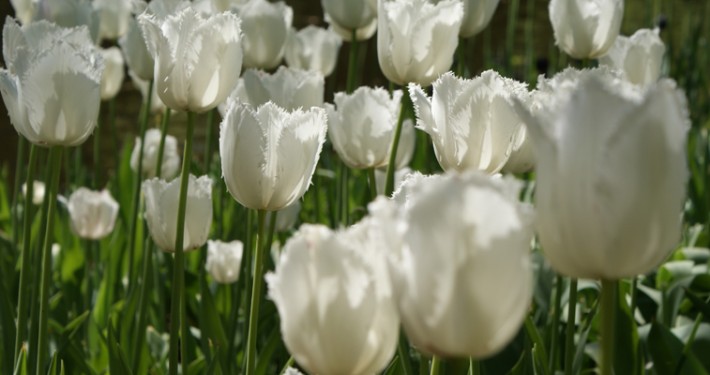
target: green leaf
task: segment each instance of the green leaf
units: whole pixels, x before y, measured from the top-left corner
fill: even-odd
[[[203,331],[203,337],[208,340],[211,347],[217,354],[218,359],[221,363],[221,368],[228,368],[228,355],[227,351],[228,341],[221,319],[217,311],[213,297],[208,287],[207,282],[204,277],[200,277],[201,295],[201,302],[200,306],[201,312],[200,317],[200,325]],[[210,348],[203,348],[203,352],[206,358],[210,356]]]
[[[28,374],[27,367],[27,352],[25,347],[23,347],[20,351],[17,361],[17,363],[13,374],[16,375],[26,375]]]
[[[108,329],[108,333],[107,342],[109,350],[109,367],[110,373],[115,374],[122,374],[131,375],[132,371],[130,367],[127,363],[126,356],[119,344],[116,340],[115,335],[113,328],[111,324],[109,324]]]
[[[654,321],[651,325],[647,340],[647,347],[650,355],[653,361],[654,369],[657,374],[675,374],[677,365],[682,355],[684,344],[666,327]],[[698,361],[694,354],[690,351],[687,355],[683,365],[678,374],[685,375],[707,375],[708,373]]]

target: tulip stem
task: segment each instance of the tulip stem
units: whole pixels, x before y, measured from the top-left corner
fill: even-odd
[[[400,108],[400,111],[396,128],[390,150],[389,160],[387,168],[385,188],[385,196],[390,197],[394,190],[394,175],[396,167],[396,157],[404,120],[406,112],[405,108],[409,97],[409,95],[405,89]]]
[[[49,292],[51,275],[51,253],[53,228],[58,188],[62,157],[62,146],[53,146],[50,151],[51,168],[48,177],[47,186],[49,186],[49,192],[45,197],[48,201],[48,206],[43,219],[46,223],[41,261],[41,270],[39,319],[38,340],[34,350],[38,353],[37,360],[36,375],[43,375],[46,370],[44,366],[46,361],[48,349]]]
[[[100,159],[100,144],[101,146],[100,137],[100,132],[102,119],[101,114],[101,109],[99,106],[99,118],[95,127],[93,135],[93,162],[94,160],[93,188],[98,190],[100,181],[100,172],[101,168]]]
[[[31,217],[30,213],[34,186],[34,180],[36,161],[38,153],[37,146],[31,143],[30,147],[28,171],[26,178],[26,193],[24,202],[23,219],[23,232],[21,252],[21,264],[18,296],[17,321],[14,354],[14,359],[17,359],[21,349],[24,340],[27,327],[27,317],[28,291],[30,274],[31,246]]]
[[[548,362],[548,367],[554,372],[557,368],[557,359],[559,335],[559,326],[561,306],[561,297],[563,289],[563,276],[557,275],[555,279],[555,290],[552,315],[552,322],[550,334],[550,350]]]
[[[156,165],[156,174],[158,178],[162,178],[162,167],[164,156],[165,142],[167,134],[167,130],[169,123],[171,115],[171,109],[166,107],[161,123],[161,136],[160,140]]]
[[[12,219],[13,235],[13,242],[17,245],[19,238],[19,219],[20,214],[18,208],[20,200],[20,188],[21,174],[24,169],[24,164],[25,150],[28,143],[24,137],[18,135],[18,141],[14,181],[13,194]],[[30,189],[29,180],[25,186],[26,191],[25,196],[25,209],[22,214],[26,216],[28,204],[27,203],[33,201],[27,197],[32,197],[33,192]]]
[[[142,345],[145,339],[146,327],[148,296],[148,292],[149,284],[152,284],[150,278],[152,267],[152,259],[153,243],[149,238],[145,242],[143,258],[143,268],[140,287],[137,314],[137,323],[134,334],[133,346],[134,350],[132,359],[133,365],[133,373],[136,374],[139,372],[140,358],[143,346]]]
[[[618,285],[618,281],[614,280],[601,280],[601,300],[600,304],[601,314],[601,326],[600,330],[601,338],[601,375],[612,375],[613,371],[615,322],[614,316],[616,307],[616,302]]]
[[[358,47],[357,34],[354,28],[351,32],[351,44],[349,50],[349,56],[347,77],[346,86],[346,92],[349,94],[353,92],[355,87],[356,82],[356,71]]]
[[[254,276],[252,284],[251,300],[250,307],[247,345],[246,374],[250,375],[254,374],[256,362],[256,342],[258,323],[260,295],[263,282],[263,247],[266,211],[258,210],[258,225],[256,243],[254,250]]]
[[[437,356],[433,356],[431,361],[430,368],[430,375],[438,375],[441,367],[440,358]]]
[[[405,335],[401,333],[399,338],[397,350],[403,372],[404,375],[415,375],[410,361],[409,352],[409,344]]]
[[[369,184],[370,199],[371,201],[375,199],[376,198],[378,194],[377,190],[375,172],[374,168],[370,168],[366,170],[368,171],[367,172]]]
[[[573,369],[573,362],[575,351],[575,347],[574,338],[576,330],[576,313],[578,281],[574,278],[571,278],[569,285],[568,311],[567,318],[565,346],[565,356],[564,365],[565,375],[572,375]]]
[[[181,344],[178,341],[182,326],[186,324],[183,314],[185,302],[184,295],[184,229],[186,213],[186,205],[192,150],[192,145],[194,129],[194,112],[187,112],[187,129],[182,166],[176,231],[174,264],[171,305],[170,348],[169,375],[177,375],[178,350],[181,352],[182,374],[186,373],[187,368],[186,351],[186,344],[187,336],[183,335]],[[181,331],[185,333],[186,329]]]
[[[209,175],[211,164],[212,158],[212,154],[213,140],[212,142],[214,125],[213,123],[215,110],[217,109],[213,109],[207,112],[206,127],[207,125],[206,134],[205,162],[205,174]]]

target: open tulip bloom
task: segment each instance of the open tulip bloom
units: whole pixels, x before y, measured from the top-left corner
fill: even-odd
[[[207,245],[208,253],[205,268],[210,274],[215,282],[223,284],[227,284],[232,283],[238,280],[240,272],[241,264],[243,257],[243,243],[240,241],[224,242],[216,240],[208,240]]]
[[[659,30],[641,29],[636,32],[630,37],[619,36],[607,54],[599,59],[599,63],[623,71],[626,77],[631,83],[643,85],[655,83],[659,78],[661,74],[661,68],[665,51],[665,46],[659,35]]]
[[[339,51],[342,41],[338,34],[329,29],[325,29],[310,25],[305,28],[298,31],[292,31],[286,46],[285,57],[286,61],[290,67],[320,72],[324,76],[329,76],[335,68]]]
[[[606,54],[613,44],[619,33],[623,16],[624,0],[551,0],[549,4],[549,15],[554,33],[556,44],[567,54],[577,59],[592,58],[597,58]]]

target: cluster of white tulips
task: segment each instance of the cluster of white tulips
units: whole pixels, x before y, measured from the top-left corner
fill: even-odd
[[[499,0],[321,0],[329,26],[293,29],[293,11],[286,3],[263,0],[150,0],[12,0],[17,19],[7,18],[3,31],[4,69],[0,70],[0,89],[10,120],[21,137],[32,143],[25,191],[35,205],[47,200],[42,255],[35,271],[41,276],[39,297],[28,299],[30,219],[26,208],[16,328],[15,357],[27,342],[43,374],[50,354],[48,316],[51,276],[51,249],[63,148],[80,145],[95,134],[101,105],[113,101],[124,85],[125,71],[144,97],[140,128],[130,156],[132,207],[120,207],[129,225],[125,248],[130,268],[153,256],[133,257],[156,246],[168,254],[171,266],[169,374],[191,372],[185,360],[190,321],[186,315],[185,252],[201,249],[200,265],[215,283],[230,284],[246,277],[241,313],[249,323],[239,359],[243,373],[254,375],[265,343],[256,339],[266,319],[260,308],[266,295],[276,306],[283,344],[301,370],[313,374],[375,374],[397,365],[397,373],[412,374],[413,350],[432,357],[430,372],[436,375],[444,358],[487,359],[510,344],[531,312],[534,272],[531,250],[537,239],[551,267],[562,276],[602,281],[600,373],[612,374],[615,305],[618,280],[648,273],[662,263],[680,240],[687,179],[686,136],[690,122],[685,96],[671,79],[661,77],[665,48],[657,30],[641,29],[629,37],[619,36],[624,0],[551,0],[548,8],[557,46],[574,59],[598,59],[598,68],[569,68],[551,77],[540,76],[535,88],[490,69],[470,78],[450,72],[459,41],[478,35],[491,21]],[[347,168],[367,174],[365,215],[352,225],[347,218],[334,228],[308,220],[288,234],[298,220],[304,195],[326,171],[321,160],[332,148],[342,169],[338,209],[350,211]],[[103,186],[77,187],[64,203],[77,237],[98,242],[115,229],[120,206]],[[220,174],[192,175],[196,115],[220,113],[218,150]],[[216,237],[212,220],[225,202],[216,192],[226,190],[241,206],[256,211],[257,229],[249,249],[244,238]],[[396,88],[357,86],[356,45],[376,35],[380,71]],[[334,72],[342,45],[350,49],[346,91],[334,93],[332,103],[326,103],[326,79]],[[430,140],[442,174],[426,175],[409,168],[422,136]],[[51,148],[46,182],[35,181],[37,146]],[[184,140],[167,133],[171,113],[186,112],[187,128]],[[27,310],[39,308],[39,338],[28,336]],[[143,297],[150,265],[135,276]],[[161,129],[146,126],[154,113],[163,113]],[[152,242],[144,247],[140,220],[144,220]],[[521,200],[523,188],[534,192],[534,202]],[[534,170],[534,184],[515,179]],[[285,232],[272,252],[274,232]],[[102,168],[95,153],[96,173]]]

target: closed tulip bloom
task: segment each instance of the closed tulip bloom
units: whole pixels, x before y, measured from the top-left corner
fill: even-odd
[[[116,47],[111,47],[107,49],[100,49],[103,56],[105,68],[101,79],[100,90],[101,100],[108,100],[114,98],[120,90],[125,76],[124,67],[124,61],[120,50]]]
[[[35,0],[9,0],[15,12],[15,16],[23,25],[30,23],[33,19],[36,9],[37,4]]]
[[[342,43],[341,39],[336,33],[331,30],[317,27],[312,25],[298,31],[292,31],[286,46],[285,59],[289,66],[295,68],[320,72],[324,76],[329,76],[333,71],[337,62],[338,52]]]
[[[373,36],[377,29],[377,19],[378,18],[374,17],[371,22],[364,26],[355,30],[355,41],[362,41],[370,39]],[[341,26],[336,22],[326,13],[324,19],[329,24],[329,28],[333,31],[343,40],[348,42],[352,42],[353,32]]]
[[[86,26],[89,30],[92,41],[98,41],[100,18],[93,6],[92,2],[88,0],[36,0],[36,7],[35,20],[47,20],[61,27],[70,28],[81,26]]]
[[[223,284],[227,284],[232,283],[238,280],[240,273],[241,263],[243,256],[243,243],[240,241],[225,242],[219,241],[207,240],[207,246],[208,252],[205,267],[215,282]]]
[[[351,168],[361,169],[387,166],[389,159],[389,153],[400,110],[402,93],[398,90],[394,91],[392,96],[385,90],[381,88],[371,88],[362,86],[350,94],[340,92],[336,93],[334,98],[335,106],[326,103],[328,115],[329,135],[334,148],[343,162]]]
[[[600,64],[609,66],[624,72],[626,78],[632,83],[642,85],[651,84],[659,80],[661,73],[661,67],[665,50],[665,46],[659,35],[658,29],[653,30],[647,29],[641,29],[636,32],[630,37],[619,36],[607,55],[604,56],[599,59]]]
[[[148,81],[153,79],[154,69],[154,60],[148,49],[141,29],[137,21],[132,17],[128,24],[128,31],[117,41],[124,55],[127,66],[142,80]]]
[[[325,110],[314,107],[306,111],[298,109],[289,112],[271,103],[254,108],[231,101],[221,125],[220,138],[220,151],[222,171],[228,190],[235,199],[247,208],[271,211],[282,209],[300,199],[309,187],[325,138],[327,126]]]
[[[200,113],[214,108],[226,98],[236,85],[242,62],[241,31],[239,18],[231,13],[221,13],[208,18],[188,7],[162,19],[158,16],[145,13],[138,18],[143,30],[148,49],[156,62],[154,77],[162,101],[170,108],[176,110],[187,110]]]
[[[163,153],[163,157],[160,176],[157,175],[157,164],[159,153],[159,147],[161,136],[161,131],[157,129],[148,129],[145,134],[145,145],[143,151],[142,175],[146,178],[160,177],[161,179],[171,180],[176,177],[180,169],[181,158],[178,149],[178,143],[176,138],[171,135],[166,135]],[[141,141],[140,137],[137,137],[132,152],[130,162],[131,169],[136,173],[138,168]]]
[[[244,56],[244,67],[251,68],[272,69],[279,65],[283,58],[292,23],[293,13],[292,8],[281,2],[271,3],[265,0],[250,0],[242,5],[236,7],[238,14],[242,21],[242,27],[244,34],[243,44]]]
[[[93,191],[86,188],[80,188],[70,195],[67,206],[71,221],[71,227],[75,234],[82,238],[96,240],[102,239],[112,232],[118,214],[119,206],[108,190],[97,191]]]
[[[393,228],[401,234],[401,249],[393,247],[390,254],[391,271],[403,327],[411,343],[421,351],[441,356],[483,358],[493,355],[507,345],[517,334],[531,304],[533,271],[529,259],[530,244],[533,237],[531,209],[518,202],[519,183],[511,179],[496,180],[474,171],[461,175],[454,174],[432,179],[418,178],[420,186],[411,190],[400,215],[389,220],[402,220],[403,224],[377,225],[378,228]],[[382,214],[373,206],[371,211],[377,218]]]
[[[22,28],[12,19],[7,18],[3,31],[3,54],[8,69],[0,69],[0,90],[11,121],[16,130],[30,142],[41,145],[75,146],[84,142],[93,131],[97,120],[100,101],[100,81],[104,67],[101,55],[92,43],[86,27],[65,29],[44,21],[34,22]]]
[[[614,280],[651,272],[672,250],[681,236],[681,216],[688,174],[685,148],[689,119],[684,95],[677,90],[673,82],[665,80],[644,90],[636,90],[632,87],[596,77],[588,77],[570,96],[558,97],[564,104],[546,116],[528,117],[528,126],[537,157],[535,202],[539,217],[537,224],[539,237],[546,256],[555,270],[570,277]]]
[[[369,0],[321,0],[321,4],[324,11],[329,17],[333,21],[339,26],[349,31],[362,28],[368,26],[376,19],[377,13],[377,2]]]
[[[335,232],[324,226],[304,224],[285,245],[275,271],[266,275],[269,296],[275,303],[280,316],[282,336],[288,350],[299,365],[312,374],[346,374],[361,375],[378,373],[386,367],[394,354],[399,335],[399,321],[383,253],[368,237],[367,226],[356,226],[345,231]]]
[[[460,1],[444,0],[435,5],[425,0],[380,0],[379,4],[377,45],[379,65],[385,76],[392,82],[402,85],[412,82],[427,86],[450,68],[458,42],[458,35],[463,15],[463,6]]]
[[[510,155],[513,138],[524,125],[515,110],[514,99],[528,95],[525,85],[516,81],[502,77],[497,73],[490,70],[473,79],[463,79],[455,77],[452,73],[443,74],[433,85],[433,96],[429,99],[421,87],[413,84],[409,86],[417,117],[417,127],[430,135],[432,139],[437,160],[445,171],[464,171],[472,169],[480,170],[490,174],[497,173],[504,165]]]
[[[175,179],[169,182],[156,178],[143,181],[142,188],[145,199],[145,215],[151,237],[160,249],[167,252],[174,252],[175,248],[180,186],[180,179]],[[204,245],[208,237],[213,215],[212,200],[212,181],[207,175],[197,178],[190,174],[188,184],[183,247],[184,251],[194,250]]]
[[[549,4],[549,13],[556,43],[566,54],[578,59],[597,58],[606,54],[618,36],[623,16],[624,0],[551,0]]]
[[[132,7],[132,0],[94,0],[93,5],[99,16],[99,38],[104,39],[115,40],[123,35],[128,31],[129,21],[132,17],[131,13]]]

